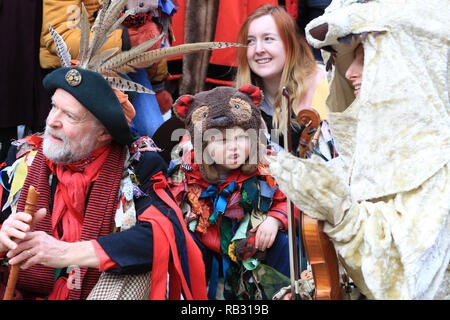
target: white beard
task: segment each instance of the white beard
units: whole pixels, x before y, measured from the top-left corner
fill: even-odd
[[[46,157],[55,163],[64,165],[70,163],[75,162],[88,156],[95,150],[95,139],[92,139],[90,133],[86,133],[76,141],[68,139],[64,134],[55,132],[54,130],[47,126],[44,133],[43,148],[43,152]],[[61,148],[57,145],[51,143],[48,137],[50,133],[55,136],[63,140],[63,145]]]

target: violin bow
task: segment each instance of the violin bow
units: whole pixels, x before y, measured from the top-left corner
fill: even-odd
[[[296,241],[295,225],[294,204],[287,198],[288,224],[289,250],[290,269],[291,291],[291,299],[295,300],[299,300],[300,296],[298,284],[298,261]],[[288,152],[292,153],[291,140],[290,120],[291,116],[291,106],[289,94],[288,90],[283,86],[282,93],[283,97],[286,102],[282,103],[282,113],[286,124],[285,129],[283,134],[284,142],[284,147]]]

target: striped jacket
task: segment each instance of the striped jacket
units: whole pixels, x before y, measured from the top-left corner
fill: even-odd
[[[190,238],[186,239],[187,230],[180,221],[176,207],[170,205],[171,194],[165,183],[164,173],[166,169],[165,163],[156,152],[143,152],[139,161],[133,163],[134,171],[140,183],[140,188],[146,194],[135,199],[136,214],[138,218],[135,226],[125,231],[113,233],[115,214],[119,204],[119,189],[125,161],[126,151],[124,147],[114,144],[102,168],[98,178],[91,187],[86,206],[80,241],[96,239],[108,256],[116,263],[117,267],[111,271],[124,274],[149,272],[155,263],[160,263],[154,255],[155,239],[164,239],[163,244],[158,243],[158,250],[166,250],[171,252],[173,260],[182,260],[180,265],[185,266],[191,263],[196,254]],[[40,195],[36,208],[47,208],[48,215],[35,226],[35,231],[43,231],[51,235],[51,216],[54,191],[56,190],[57,178],[49,184],[50,169],[40,148],[30,167],[22,189],[18,204],[18,211],[23,211],[26,193],[30,185],[35,186]],[[58,270],[40,265],[36,265],[26,270],[21,270],[17,286],[18,289],[33,296],[47,296],[52,290]],[[78,275],[82,285],[70,290],[69,299],[85,299],[97,282],[101,272],[96,268],[88,268],[80,267]],[[181,280],[186,279],[193,290],[192,295],[197,298],[205,297],[199,286],[204,285],[204,272],[201,265],[196,268],[182,269]],[[170,239],[166,238],[161,229],[155,228],[155,221],[172,228]],[[160,291],[158,297],[163,299],[164,295]],[[160,185],[159,190],[155,188],[156,184]],[[190,289],[183,288],[185,293]],[[169,247],[168,242],[174,244]]]

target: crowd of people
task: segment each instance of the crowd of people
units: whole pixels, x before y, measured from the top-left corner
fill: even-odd
[[[233,84],[171,98],[171,112],[186,128],[167,162],[158,154],[165,145],[156,145],[150,137],[164,121],[155,96],[147,92],[152,83],[165,95],[169,94],[161,84],[167,72],[164,60],[133,71],[130,55],[164,31],[177,8],[177,1],[162,1],[149,12],[132,20],[153,21],[159,32],[145,24],[119,28],[113,23],[103,29],[116,9],[128,1],[77,1],[72,4],[82,12],[79,28],[66,27],[67,2],[43,1],[44,18],[40,48],[42,84],[36,85],[51,107],[39,132],[12,142],[1,166],[0,252],[2,256],[0,294],[5,295],[10,269],[21,266],[13,294],[15,299],[108,299],[119,282],[125,287],[115,299],[315,299],[319,274],[301,273],[312,270],[301,232],[302,214],[318,220],[334,248],[340,290],[352,289],[347,299],[448,299],[450,295],[449,273],[450,245],[450,106],[448,92],[448,10],[436,12],[437,0],[420,5],[406,1],[333,1],[308,24],[298,23],[285,5],[263,4],[247,16],[237,32],[237,71]],[[303,137],[310,127],[297,116],[305,111],[313,113],[319,123],[306,142]],[[39,191],[35,213],[26,210],[30,187]],[[94,37],[83,37],[83,21],[96,28]],[[291,288],[293,273],[297,274],[300,290]],[[170,45],[164,39],[145,50]],[[2,140],[2,153],[11,136],[9,128],[8,138]],[[289,228],[294,228],[295,241],[289,238]],[[302,261],[298,265],[291,262],[293,255]],[[432,15],[434,25],[424,23]]]

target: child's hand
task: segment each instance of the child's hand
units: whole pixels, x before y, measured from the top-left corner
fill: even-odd
[[[250,230],[251,233],[256,231],[255,242],[255,246],[258,250],[263,251],[271,247],[274,241],[276,236],[279,229],[282,225],[281,221],[276,218],[270,216],[266,216],[268,217],[257,227]]]

